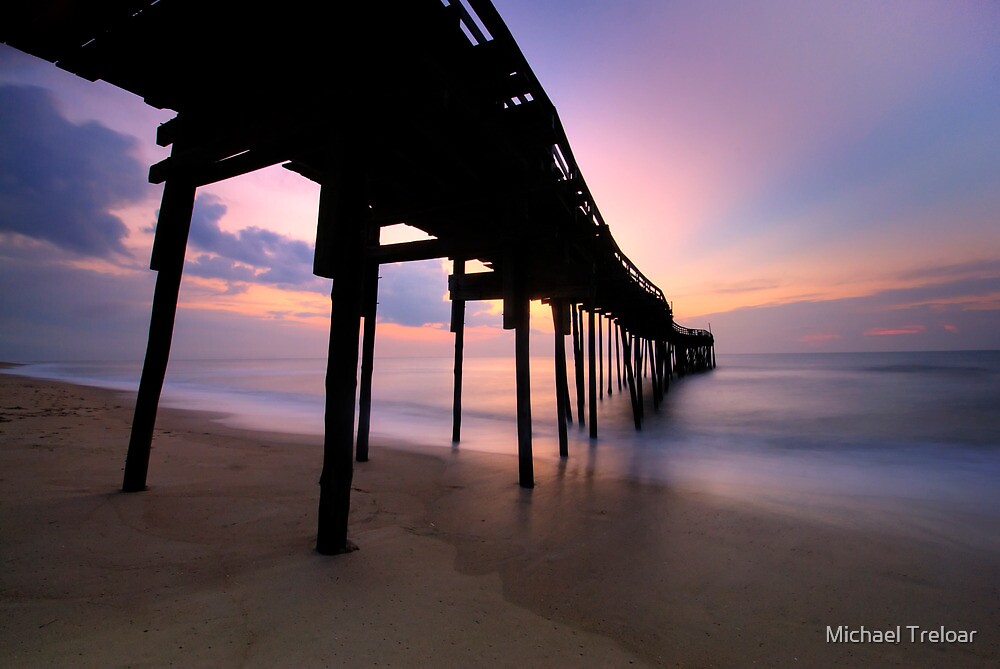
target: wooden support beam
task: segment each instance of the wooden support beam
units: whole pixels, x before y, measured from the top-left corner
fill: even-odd
[[[371,257],[381,264],[416,261],[451,257],[472,258],[487,257],[496,253],[496,249],[482,243],[473,244],[463,240],[430,239],[374,246],[369,251]]]
[[[449,287],[451,299],[482,300],[504,299],[504,270],[500,266],[496,271],[471,273],[461,277],[449,276]],[[548,277],[536,278],[527,288],[527,296],[531,299],[553,299],[557,298],[572,301],[587,293],[586,287],[571,285],[559,285]]]
[[[534,488],[532,451],[529,350],[529,327],[530,301],[525,297],[514,300],[515,350],[516,401],[517,419],[519,474],[519,485],[524,488]],[[523,289],[518,286],[514,292],[523,294]]]
[[[657,388],[659,387],[659,376],[657,366],[659,364],[658,353],[658,342],[654,339],[650,339],[649,344],[650,366],[650,370],[651,378],[655,380]]]
[[[503,308],[502,323],[503,330],[517,329],[519,321],[521,307],[520,302],[524,296],[522,288],[525,277],[518,275],[521,268],[519,264],[515,259],[515,251],[508,249],[505,253],[501,271]]]
[[[663,374],[662,370],[663,364],[663,357],[660,350],[660,342],[654,340],[651,345],[650,352],[652,356],[652,361],[653,377],[655,385],[657,398],[657,404],[663,404]]]
[[[621,356],[620,342],[624,340],[622,338],[620,325],[617,321],[615,324],[615,328],[617,335],[615,338],[615,360],[618,390],[621,392],[623,387],[622,381]]]
[[[124,472],[122,490],[128,493],[145,490],[152,438],[160,396],[168,362],[185,253],[196,191],[194,183],[175,178],[168,181],[164,187],[150,267],[158,272],[154,293],[147,346],[135,408]]]
[[[633,351],[636,356],[635,365],[636,377],[638,381],[641,381],[645,376],[644,366],[645,360],[643,355],[645,342],[642,337],[637,335],[633,344]]]
[[[598,345],[598,359],[597,364],[600,376],[598,381],[599,397],[602,401],[604,396],[604,375],[603,358],[604,354],[603,337],[603,315],[599,315],[597,323]]]
[[[648,350],[650,374],[654,407],[654,411],[658,412],[661,401],[661,392],[657,366],[659,362],[657,356],[657,349],[655,341],[648,340]]]
[[[369,458],[369,442],[371,418],[372,392],[374,354],[376,327],[376,315],[374,314],[364,316],[362,337],[361,376],[359,395],[359,405],[358,428],[356,446],[356,462],[367,462]],[[369,278],[367,276],[364,283],[368,282]],[[377,282],[377,277],[373,280]]]
[[[465,300],[453,298],[451,312],[451,330],[455,335],[454,366],[453,419],[453,430],[452,439],[453,443],[459,443],[461,438],[462,390],[463,367],[464,331],[466,306]],[[465,276],[465,259],[455,258],[453,262],[453,276],[460,277]]]
[[[646,339],[646,351],[647,365],[652,393],[655,393],[657,379],[655,367],[656,363],[655,356],[655,343],[653,339]]]
[[[608,378],[607,393],[610,398],[613,393],[613,371],[612,366],[613,362],[612,347],[612,342],[614,341],[612,333],[612,320],[609,316],[607,319],[607,340],[608,344],[607,369],[607,376]]]
[[[155,184],[164,183],[176,174],[190,176],[198,186],[204,186],[283,162],[288,158],[293,149],[287,144],[279,142],[266,143],[242,152],[216,160],[199,156],[173,155],[151,166],[149,170],[149,182]]]
[[[566,305],[560,300],[552,300],[550,304],[553,318],[555,343],[555,380],[557,404],[556,408],[560,457],[568,457],[567,413],[569,413],[569,420],[573,420],[568,410],[569,404],[565,342],[565,319]]]
[[[669,345],[666,341],[660,343],[661,349],[661,374],[662,390],[665,397],[668,392],[669,388]]]
[[[671,378],[673,374],[672,363],[672,345],[667,341],[664,345],[665,352],[664,359],[664,394],[669,393]]]
[[[367,462],[369,458],[369,443],[371,416],[373,372],[376,327],[379,268],[378,263],[369,259],[366,264],[363,289],[363,311],[364,325],[362,339],[361,379],[360,382],[358,427],[356,447],[356,461]],[[377,244],[380,232],[379,227],[369,225],[369,241]]]
[[[660,382],[661,398],[665,399],[669,385],[669,378],[667,374],[668,364],[668,344],[661,340],[657,345],[658,377]]]
[[[471,274],[451,275],[448,282],[451,300],[478,300],[503,299],[503,285],[501,272],[497,271],[490,272],[479,272]]]
[[[585,400],[583,360],[582,322],[580,314],[580,306],[574,303],[571,314],[573,334],[575,374],[576,382],[577,406],[578,422],[581,426],[585,424],[584,414]]]
[[[632,345],[634,356],[634,366],[633,373],[635,378],[637,405],[640,420],[644,418],[643,376],[642,372],[644,360],[643,361],[642,348],[643,340],[638,336],[633,338]]]
[[[156,145],[164,147],[174,144],[181,129],[183,122],[177,115],[157,127],[156,136]]]
[[[641,419],[632,363],[633,358],[630,343],[631,335],[623,328],[619,328],[620,338],[624,355],[624,359],[625,375],[630,395],[633,412],[634,422],[636,430],[641,430]]]
[[[659,341],[653,339],[650,346],[651,366],[651,372],[653,380],[654,394],[657,405],[662,401],[662,380],[660,372],[661,360]]]
[[[323,468],[320,478],[320,493],[316,550],[324,555],[348,552],[356,548],[347,538],[351,485],[353,477],[353,444],[358,362],[358,341],[362,308],[362,291],[364,279],[367,219],[369,210],[365,189],[366,180],[361,161],[349,160],[360,154],[345,151],[342,168],[336,176],[323,184],[320,193],[318,235],[321,230],[327,244],[317,246],[317,266],[333,272],[331,324],[326,382],[324,452]]]
[[[565,336],[571,334],[572,330],[571,324],[572,314],[570,304],[564,299],[560,298],[556,298],[559,304],[559,331]],[[564,400],[564,409],[566,421],[572,424],[573,418],[568,381],[568,375],[565,364],[565,357],[564,355],[563,372],[561,379],[556,379],[561,383]],[[574,351],[574,361],[575,359],[575,349]]]
[[[597,368],[595,324],[595,314],[592,309],[588,311],[588,355],[589,363],[588,367],[589,387],[589,403],[590,439],[597,439],[598,435],[597,406],[598,387]]]

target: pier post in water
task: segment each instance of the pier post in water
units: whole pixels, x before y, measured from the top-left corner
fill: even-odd
[[[550,303],[553,317],[554,333],[555,362],[556,408],[560,457],[568,457],[567,412],[569,401],[567,379],[567,370],[565,344],[565,337],[567,333],[569,312],[563,300],[553,299]]]
[[[613,362],[612,347],[613,338],[612,331],[612,320],[609,316],[607,319],[607,340],[608,344],[607,369],[607,376],[608,378],[607,393],[610,398],[613,393],[613,371],[612,366]]]
[[[451,312],[451,330],[455,335],[454,366],[453,419],[453,428],[452,441],[456,444],[460,442],[461,432],[462,388],[464,336],[464,326],[466,306],[464,300],[453,298]],[[453,262],[453,275],[457,277],[465,275],[465,259],[455,258]]]
[[[530,301],[525,286],[526,278],[521,274],[523,266],[515,251],[508,251],[505,255],[503,271],[504,328],[515,330],[515,371],[516,393],[517,435],[519,471],[519,485],[524,488],[534,488],[532,452],[532,438],[530,388],[530,353],[529,349],[530,319]]]
[[[604,354],[603,339],[603,324],[604,316],[602,314],[597,316],[598,352],[598,357],[597,364],[599,372],[598,388],[599,390],[599,398],[603,400],[604,394],[604,375],[603,358]]]
[[[660,374],[661,390],[662,397],[665,397],[669,390],[669,344],[660,341],[658,351],[658,358]]]
[[[631,346],[634,358],[632,372],[635,379],[637,407],[640,420],[644,418],[643,376],[642,372],[644,363],[643,356],[643,341],[641,337],[636,336],[632,338]]]
[[[377,261],[369,261],[364,271],[363,302],[363,315],[364,322],[362,338],[361,373],[359,396],[359,411],[356,450],[356,461],[367,462],[369,458],[369,441],[371,417],[372,389],[379,275],[379,265]],[[369,243],[378,246],[380,230],[379,226],[370,226]]]
[[[615,361],[617,381],[617,385],[619,392],[622,392],[623,386],[622,381],[621,358],[621,353],[620,342],[623,341],[621,337],[621,329],[620,325],[616,320],[615,325],[615,330],[617,335],[615,338]]]
[[[674,346],[670,343],[666,343],[665,370],[667,391],[669,391],[670,384],[675,375],[673,358],[674,352]]]
[[[631,336],[624,328],[620,328],[619,331],[622,344],[625,373],[631,401],[636,431],[641,429],[641,419],[632,364],[633,359],[630,342]]]
[[[598,387],[597,368],[595,322],[595,314],[592,308],[588,312],[588,353],[589,363],[588,367],[589,383],[589,404],[590,438],[597,439],[598,435],[597,412]]]
[[[643,339],[641,354],[643,357],[643,378],[649,378],[650,374],[650,339]]]
[[[571,313],[573,337],[574,343],[574,355],[577,401],[578,423],[582,426],[585,422],[584,416],[585,402],[585,387],[583,363],[583,341],[582,318],[580,305],[573,304]]]
[[[570,400],[570,395],[568,381],[568,374],[564,354],[563,371],[561,378],[557,378],[557,382],[561,383],[564,400],[563,407],[565,415],[565,419],[569,425],[573,422],[572,403]],[[563,299],[558,299],[559,304],[560,320],[562,327],[563,336],[571,334],[571,309],[569,304]],[[562,346],[565,354],[565,340]]]
[[[658,412],[660,404],[662,398],[658,366],[659,364],[659,357],[658,342],[649,339],[648,348],[649,364],[653,398],[654,404],[654,411]]]
[[[135,408],[124,472],[122,490],[128,493],[145,490],[152,438],[159,401],[168,362],[186,248],[196,192],[195,183],[173,176],[167,180],[164,186],[150,265],[151,270],[158,271],[154,293],[147,346]]]
[[[518,310],[517,323],[515,330],[515,352],[517,407],[519,475],[519,485],[524,488],[534,488],[532,451],[529,350],[529,321],[530,303],[527,297],[522,296],[517,305]]]

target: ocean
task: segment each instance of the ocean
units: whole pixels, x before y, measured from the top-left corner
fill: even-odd
[[[553,363],[549,357],[532,358],[533,445],[536,475],[543,485],[547,471],[573,477],[614,476],[722,497],[779,513],[805,515],[822,522],[860,524],[882,531],[905,532],[923,539],[1000,549],[1000,351],[979,352],[719,355],[717,370],[673,380],[666,402],[654,413],[648,389],[643,430],[635,431],[627,392],[618,392],[617,379],[600,404],[598,441],[577,423],[572,363],[570,387],[574,418],[570,431],[570,458],[560,463],[557,444]],[[275,359],[271,360],[171,360],[162,405],[218,412],[222,423],[237,427],[312,435],[322,435],[324,359]],[[376,358],[373,392],[373,459],[379,444],[439,453],[451,448],[452,359],[448,358]],[[462,449],[516,454],[513,359],[468,357],[464,369]],[[140,369],[139,362],[30,363],[6,372],[136,392]]]

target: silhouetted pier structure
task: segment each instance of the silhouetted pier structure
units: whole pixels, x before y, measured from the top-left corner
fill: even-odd
[[[260,4],[182,0],[83,2],[42,0],[5,9],[0,40],[88,79],[101,79],[141,96],[149,105],[175,110],[178,116],[158,128],[157,144],[171,147],[171,156],[150,168],[150,182],[165,184],[150,265],[158,272],[148,340],[122,489],[145,490],[153,427],[168,357],[196,188],[278,163],[321,184],[314,273],[333,280],[317,549],[326,554],[348,550],[347,523],[354,458],[367,460],[379,263],[451,257],[455,268],[449,279],[455,347],[454,441],[460,440],[462,364],[465,306],[467,300],[503,300],[503,328],[514,330],[520,486],[533,487],[529,370],[529,302],[538,299],[551,305],[555,334],[556,388],[560,455],[567,456],[567,425],[572,419],[564,336],[571,335],[578,417],[598,437],[598,398],[604,391],[604,340],[607,344],[607,393],[628,389],[636,427],[641,427],[645,402],[644,369],[657,408],[673,375],[715,367],[713,334],[676,325],[669,302],[617,246],[579,170],[556,111],[490,0],[386,0],[381,2]],[[434,239],[380,245],[379,229],[400,222],[425,231]],[[466,273],[466,262],[480,260],[489,272]],[[360,400],[358,389],[359,345],[362,323]],[[355,453],[355,407],[360,415]]]

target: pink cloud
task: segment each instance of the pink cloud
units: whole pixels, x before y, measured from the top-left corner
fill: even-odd
[[[953,333],[957,333],[959,332],[959,328],[955,325],[951,324],[945,324],[944,326],[943,324],[943,329],[949,332]]]
[[[903,335],[909,335],[922,333],[926,329],[924,325],[910,325],[906,326],[901,326],[894,328],[872,328],[864,332],[864,336],[880,336]]]

